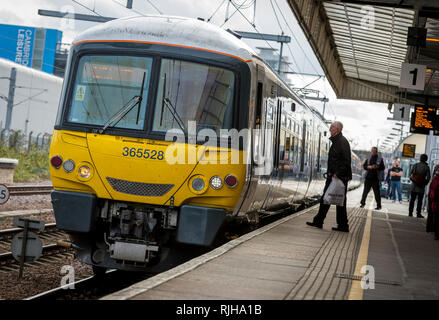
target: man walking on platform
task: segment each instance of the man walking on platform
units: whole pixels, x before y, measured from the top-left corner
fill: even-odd
[[[367,172],[364,183],[364,187],[361,201],[360,206],[362,209],[365,205],[366,199],[369,192],[372,187],[374,193],[375,199],[377,203],[375,210],[381,210],[381,201],[379,181],[379,171],[384,170],[384,162],[382,158],[378,156],[378,151],[377,147],[372,147],[371,152],[371,157],[364,162],[363,167]]]
[[[332,144],[329,150],[328,157],[328,167],[326,181],[322,197],[321,197],[319,210],[316,216],[314,217],[312,222],[305,222],[310,226],[322,228],[324,220],[330,207],[330,205],[323,202],[324,195],[330,184],[333,178],[337,178],[341,180],[345,186],[345,194],[343,206],[336,206],[336,218],[338,226],[331,229],[338,231],[349,232],[349,228],[347,216],[346,201],[347,186],[348,181],[352,179],[351,158],[351,151],[349,143],[346,138],[342,134],[343,124],[337,120],[331,124],[330,129],[331,136],[329,139],[331,140]]]
[[[396,202],[396,192],[397,190],[399,203],[402,203],[401,180],[401,177],[403,173],[403,169],[399,167],[400,162],[397,159],[390,170],[390,177],[392,189],[392,202]]]
[[[409,217],[413,216],[414,204],[417,197],[417,208],[416,210],[418,218],[425,218],[421,215],[422,205],[423,199],[425,191],[425,187],[428,183],[431,177],[430,169],[427,163],[428,157],[426,154],[422,154],[420,158],[420,162],[414,165],[410,173],[410,180],[412,180],[411,193],[410,197],[409,212]]]

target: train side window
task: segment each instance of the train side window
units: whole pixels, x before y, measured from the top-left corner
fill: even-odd
[[[283,161],[285,157],[286,150],[287,150],[285,145],[286,131],[282,129],[281,131],[280,129],[279,146],[279,161]]]
[[[297,153],[295,143],[295,136],[293,135],[291,135],[291,149],[289,161],[292,162],[294,162],[294,155]]]

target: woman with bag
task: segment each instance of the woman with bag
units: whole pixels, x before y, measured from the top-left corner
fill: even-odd
[[[427,232],[434,232],[435,236],[435,240],[439,240],[439,165],[436,165],[433,172],[434,172],[433,178],[429,188],[428,197],[428,209],[427,228]]]

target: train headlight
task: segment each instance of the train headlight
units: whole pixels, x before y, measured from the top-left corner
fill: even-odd
[[[73,160],[69,159],[65,161],[62,166],[63,166],[64,171],[68,173],[74,172],[73,171],[75,168],[75,164]]]
[[[84,179],[85,179],[89,178],[91,174],[91,170],[88,166],[84,165],[80,167],[78,172],[80,177]]]
[[[221,189],[223,184],[222,179],[218,176],[212,176],[210,180],[210,185],[213,189],[217,190]]]
[[[188,186],[191,191],[192,192],[199,195],[203,194],[207,189],[207,184],[205,178],[201,175],[195,175],[191,177],[188,182]]]
[[[199,192],[203,190],[205,186],[205,183],[203,179],[199,178],[196,178],[192,180],[192,187],[194,190]]]

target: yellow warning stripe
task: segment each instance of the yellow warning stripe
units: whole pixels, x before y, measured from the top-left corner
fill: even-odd
[[[371,226],[372,215],[372,211],[370,208],[367,215],[366,224],[364,230],[360,248],[358,255],[355,269],[354,274],[355,276],[359,276],[360,278],[364,276],[361,272],[361,268],[367,265],[368,252],[370,240]],[[361,281],[353,280],[352,283],[349,295],[348,300],[363,300],[363,289],[361,286]]]

